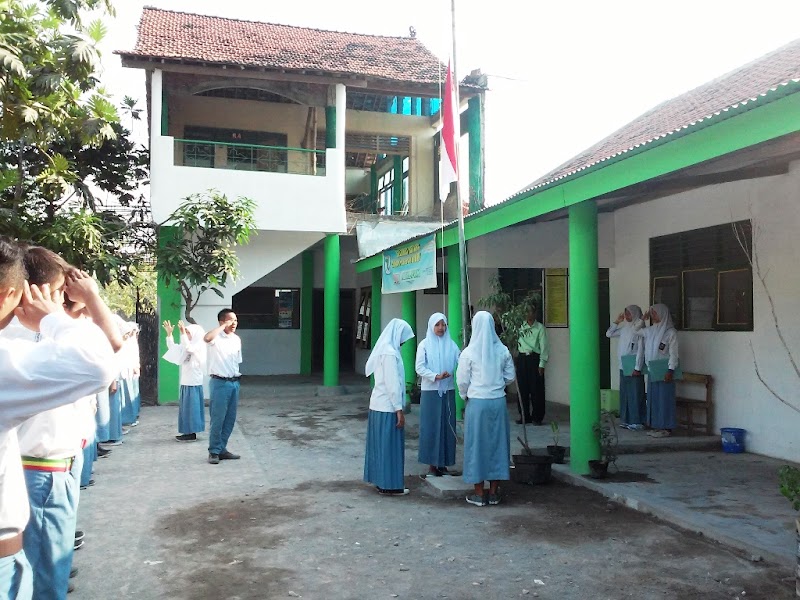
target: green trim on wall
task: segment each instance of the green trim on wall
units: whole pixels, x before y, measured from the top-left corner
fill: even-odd
[[[169,287],[160,276],[157,280],[157,301],[159,332],[159,357],[163,356],[167,351],[166,331],[160,325],[164,320],[169,320],[177,330],[177,322],[182,319],[182,301],[178,287],[174,281]],[[160,358],[158,362],[157,378],[158,390],[158,404],[178,403],[179,398],[179,367]],[[175,228],[167,226],[161,226],[158,231],[158,242],[161,247],[168,241],[174,238],[177,232]]]
[[[372,281],[372,299],[370,320],[371,324],[370,336],[371,342],[371,347],[374,347],[382,331],[382,273],[381,269],[375,269],[371,271]]]
[[[610,161],[605,161],[562,180],[522,194],[467,218],[465,224],[465,238],[471,239],[497,231],[511,225],[617,190],[737,151],[781,136],[800,131],[800,90],[800,83],[791,83],[759,99],[757,103],[767,102],[751,108],[753,101],[723,113],[724,117],[714,117],[665,138],[661,141],[648,144]],[[445,230],[443,240],[441,233],[437,234],[437,248],[458,244],[457,229],[452,225]],[[382,265],[382,254],[363,259],[356,264],[356,272],[362,272]]]
[[[330,105],[325,107],[325,117],[326,121],[325,125],[326,129],[325,137],[326,143],[326,147],[331,149],[336,148],[336,123],[337,117],[335,105]]]
[[[483,119],[484,113],[483,102],[484,98],[481,93],[468,99],[468,110],[466,111],[467,123],[469,164],[469,212],[474,212],[484,207],[484,130]]]
[[[323,385],[327,387],[334,387],[339,385],[339,346],[340,312],[340,240],[338,235],[334,234],[326,237],[324,241],[324,344],[323,371]]]
[[[314,255],[313,251],[308,250],[302,253],[302,271],[300,301],[301,348],[300,363],[300,375],[310,375],[312,371],[313,323],[313,294],[314,272]]]

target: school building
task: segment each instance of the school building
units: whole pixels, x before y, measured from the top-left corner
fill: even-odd
[[[124,65],[147,70],[152,152],[151,199],[154,218],[162,222],[185,196],[211,188],[258,201],[259,234],[239,252],[242,276],[225,290],[225,299],[207,294],[193,314],[205,328],[215,325],[218,308],[232,305],[239,316],[245,356],[243,374],[305,374],[322,371],[324,386],[337,387],[340,372],[362,372],[371,343],[391,317],[404,317],[423,336],[430,313],[445,308],[453,332],[461,330],[459,263],[455,222],[440,228],[438,197],[439,91],[445,67],[415,39],[354,35],[145,9],[135,50],[121,53]],[[784,402],[800,407],[800,375],[795,357],[800,351],[800,281],[794,261],[800,252],[800,44],[799,40],[651,110],[508,199],[485,208],[482,188],[484,79],[477,74],[461,82],[461,148],[471,212],[465,219],[471,303],[476,306],[495,276],[512,295],[538,289],[545,299],[542,314],[552,344],[547,373],[547,399],[571,406],[572,468],[582,473],[598,449],[591,426],[598,420],[600,390],[618,386],[616,347],[604,337],[606,326],[627,304],[667,303],[679,332],[682,369],[713,376],[712,427],[746,428],[749,451],[800,462],[800,415]],[[424,291],[382,294],[384,255],[417,243],[434,233],[438,287]],[[159,288],[160,318],[180,318],[180,297],[162,284]],[[159,400],[170,401],[177,393],[177,374],[161,363]]]

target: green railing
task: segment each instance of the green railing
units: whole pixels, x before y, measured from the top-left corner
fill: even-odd
[[[184,166],[295,174],[312,175],[325,175],[325,150],[273,146],[176,138],[176,164]]]

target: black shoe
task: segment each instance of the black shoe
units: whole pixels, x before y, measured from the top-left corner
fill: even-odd
[[[208,462],[211,464],[219,464],[220,460],[220,455],[216,454],[209,454],[208,458]]]
[[[74,583],[70,582],[68,584],[67,594],[72,593],[75,589]]]
[[[85,543],[83,539],[82,539],[78,541],[76,540],[74,544],[74,550],[76,551],[80,549],[84,544]]]
[[[111,454],[112,450],[105,448],[104,448],[98,444],[97,447],[97,453],[99,458],[104,458]]]
[[[76,530],[75,535],[75,541],[77,542],[82,540],[86,537],[84,531],[80,530]]]
[[[81,485],[80,488],[82,490],[86,490],[87,488],[95,485],[95,481],[94,479],[90,479],[88,483],[85,485]]]
[[[71,579],[77,576],[78,572],[78,568],[77,567],[73,567],[70,572],[69,577]]]
[[[197,437],[195,433],[190,433],[192,434],[184,434],[176,436],[175,437],[176,441],[183,442],[188,442],[197,441]]]
[[[235,460],[240,459],[240,455],[235,454],[225,450],[219,454],[219,459],[224,460]]]

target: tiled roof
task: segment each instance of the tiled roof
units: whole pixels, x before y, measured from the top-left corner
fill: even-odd
[[[778,87],[800,79],[800,38],[758,59],[692,90],[657,106],[596,144],[525,187],[517,195],[559,180],[676,133],[730,109],[754,100]]]
[[[417,39],[347,33],[178,12],[145,7],[139,24],[137,41],[133,50],[117,52],[125,57],[168,59],[249,67],[363,76],[404,83],[438,84],[440,76],[445,69],[435,55]]]

